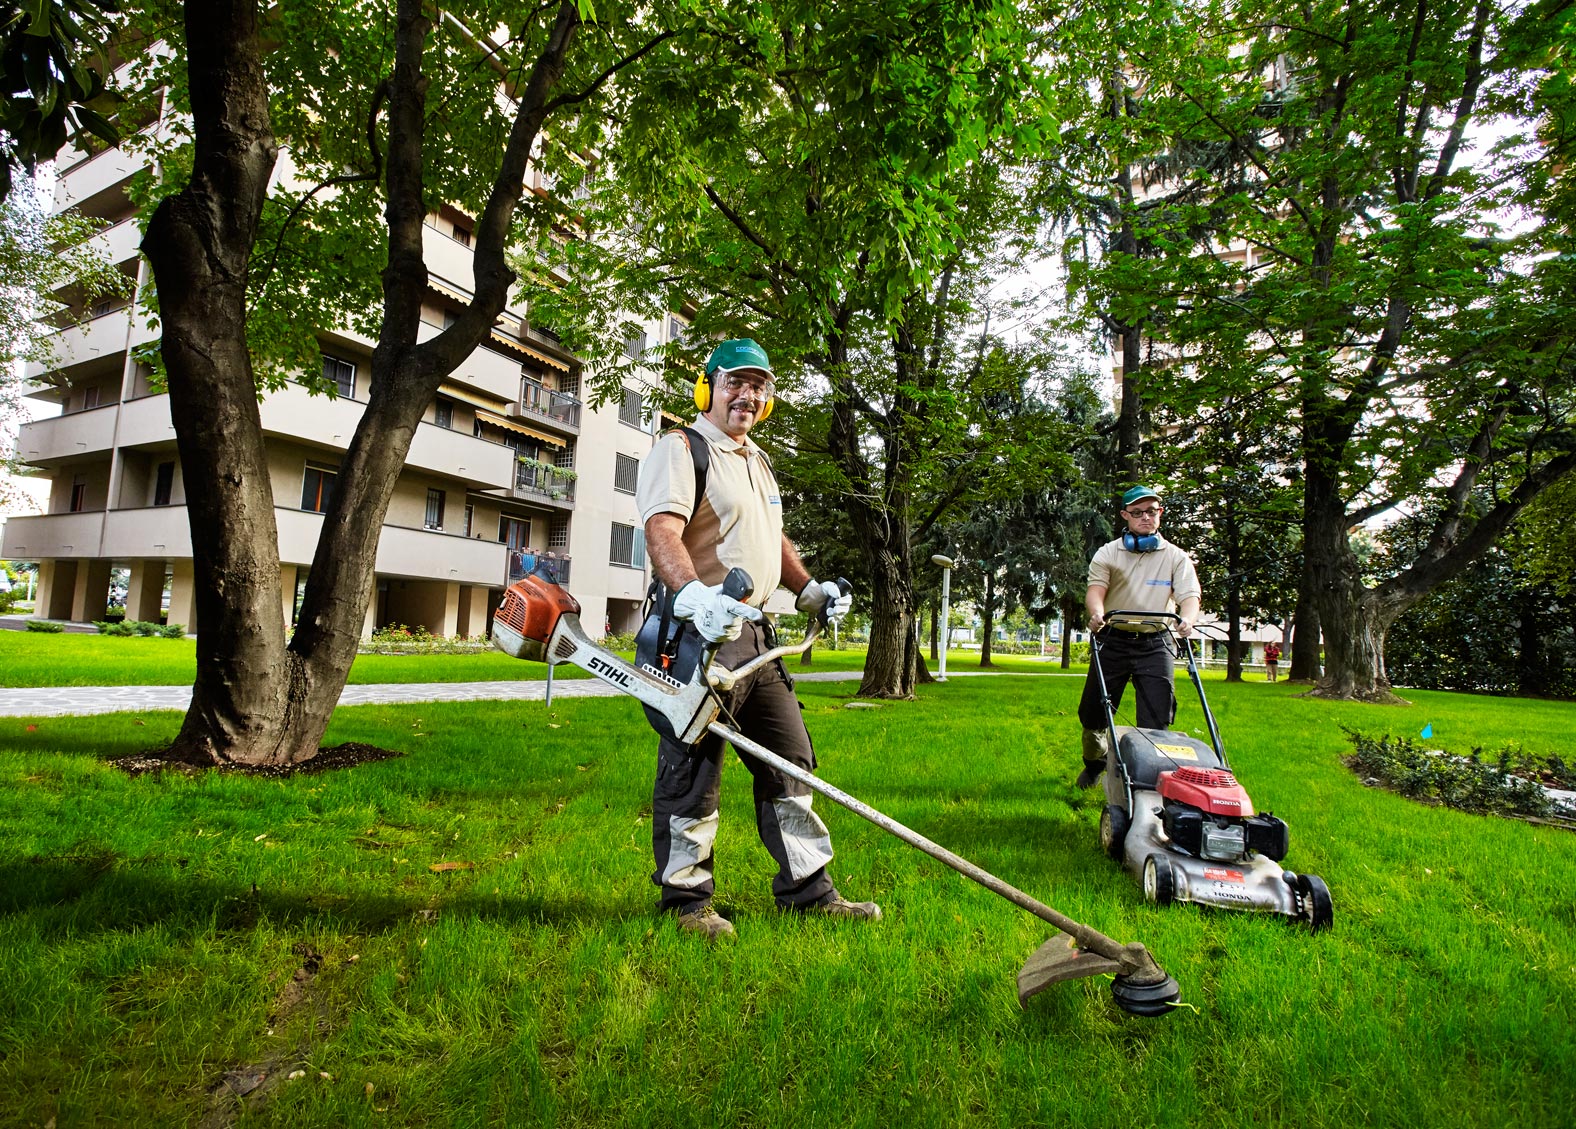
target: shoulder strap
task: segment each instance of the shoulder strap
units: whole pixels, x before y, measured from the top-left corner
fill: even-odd
[[[701,502],[704,498],[709,468],[709,442],[694,428],[685,426],[679,429],[685,443],[691,454],[695,475],[695,510],[699,508]]]

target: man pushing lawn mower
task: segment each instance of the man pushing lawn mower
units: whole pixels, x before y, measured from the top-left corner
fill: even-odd
[[[1121,515],[1128,528],[1120,538],[1101,546],[1090,563],[1085,601],[1090,631],[1097,637],[1112,709],[1118,706],[1129,680],[1134,684],[1139,727],[1166,730],[1174,719],[1176,707],[1172,655],[1162,635],[1132,622],[1108,625],[1105,618],[1108,607],[1143,612],[1168,612],[1174,603],[1179,619],[1175,632],[1186,640],[1199,613],[1201,589],[1193,563],[1185,552],[1159,535],[1162,502],[1156,489],[1137,485],[1123,494]],[[1102,688],[1092,663],[1078,710],[1083,732],[1083,768],[1075,784],[1080,788],[1092,787],[1106,767],[1108,735]]]
[[[737,338],[717,345],[693,391],[699,414],[692,427],[671,430],[658,441],[641,467],[636,494],[655,578],[649,614],[637,640],[637,662],[685,680],[701,653],[713,649],[722,665],[737,669],[773,647],[772,632],[759,609],[780,583],[798,594],[797,609],[835,622],[848,612],[852,600],[839,585],[813,580],[783,530],[781,495],[769,462],[747,433],[772,411],[775,385],[767,354],[755,341]],[[723,738],[708,732],[694,745],[683,744],[661,713],[647,706],[647,716],[661,735],[653,803],[654,882],[661,887],[660,909],[676,914],[680,928],[712,939],[735,932],[731,923],[712,906],[714,841],[718,830]],[[833,856],[829,831],[811,807],[812,789],[747,755],[741,758],[753,776],[758,835],[778,866],[772,890],[779,909],[874,921],[881,916],[875,903],[844,900],[826,871]],[[786,669],[780,659],[756,670],[721,695],[723,710],[738,731],[808,771],[816,766],[813,749]],[[741,568],[756,582],[748,603],[723,591],[726,576]]]

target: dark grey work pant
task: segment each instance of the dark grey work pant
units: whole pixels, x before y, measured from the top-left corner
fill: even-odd
[[[724,743],[721,737],[710,734],[692,748],[665,737],[660,740],[653,806],[654,883],[662,888],[660,908],[679,912],[710,900],[714,891],[714,854]],[[779,867],[771,888],[780,907],[805,907],[830,900],[836,893],[826,868],[832,857],[829,832],[812,810],[810,788],[741,753],[741,759],[753,776],[755,813],[759,838]],[[770,663],[721,695],[725,710],[719,719],[794,764],[811,771],[817,763],[799,705],[781,663]],[[740,639],[723,645],[717,659],[722,666],[737,668],[768,648],[763,625],[746,622]]]
[[[1101,667],[1114,712],[1120,704],[1128,682],[1133,682],[1137,703],[1137,725],[1142,728],[1165,729],[1171,727],[1176,711],[1172,655],[1162,633],[1142,634],[1108,628],[1098,633]],[[1081,724],[1086,730],[1105,731],[1107,721],[1101,701],[1099,679],[1091,662],[1078,712]]]

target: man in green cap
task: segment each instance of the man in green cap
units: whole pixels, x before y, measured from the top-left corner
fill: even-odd
[[[761,608],[779,584],[798,594],[797,609],[835,621],[848,613],[852,599],[835,583],[814,581],[783,531],[781,494],[768,460],[747,433],[772,411],[775,384],[767,354],[753,339],[734,339],[718,344],[694,390],[699,415],[691,428],[671,430],[656,443],[640,470],[636,499],[645,527],[647,552],[674,619],[719,648],[716,662],[734,670],[771,647]],[[714,939],[734,933],[732,924],[713,908],[713,845],[717,833],[723,742],[712,734],[690,747],[665,734],[660,740],[653,808],[654,882],[662,888],[659,909],[676,914],[679,928]],[[771,887],[779,909],[867,920],[881,917],[875,903],[847,901],[839,894],[826,870],[833,856],[828,829],[812,809],[810,788],[744,755],[742,760],[754,778],[755,814],[760,839],[779,867]],[[817,764],[786,667],[779,661],[762,668],[720,695],[728,718],[743,734],[809,771]],[[723,593],[723,580],[737,566],[754,580],[753,594],[742,602]]]
[[[1163,509],[1158,491],[1146,486],[1136,486],[1123,493],[1121,515],[1127,527],[1121,537],[1100,547],[1090,564],[1085,601],[1090,631],[1097,637],[1103,674],[1114,712],[1130,680],[1135,687],[1138,727],[1161,729],[1170,727],[1176,710],[1172,656],[1161,633],[1143,633],[1106,624],[1106,611],[1177,612],[1182,621],[1176,630],[1185,638],[1190,635],[1199,613],[1201,589],[1193,563],[1185,552],[1159,535]],[[1083,768],[1076,782],[1079,788],[1093,787],[1105,767],[1108,739],[1099,681],[1091,664],[1078,711],[1083,730]]]

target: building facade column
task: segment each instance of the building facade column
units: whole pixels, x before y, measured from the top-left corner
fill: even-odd
[[[166,565],[164,559],[137,559],[132,561],[129,575],[126,608],[126,619],[148,622],[157,622],[160,617]]]
[[[194,577],[193,562],[189,559],[176,559],[172,563],[171,594],[167,622],[171,624],[184,624],[189,634],[195,634],[198,628],[195,620]]]
[[[78,562],[70,619],[81,622],[102,621],[107,611],[112,561],[91,558]]]
[[[296,588],[298,576],[298,566],[281,562],[280,568],[280,585],[281,607],[285,631],[288,636],[293,627]]]

